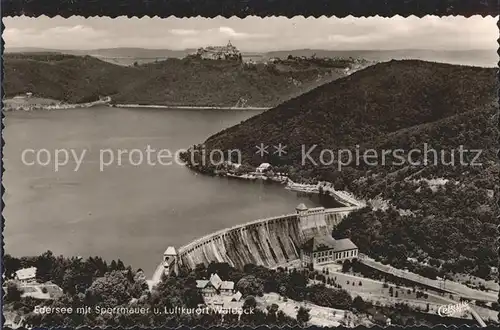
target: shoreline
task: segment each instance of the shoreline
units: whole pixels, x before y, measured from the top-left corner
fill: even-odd
[[[105,105],[109,106],[112,98],[108,96],[98,100],[90,102],[80,103],[65,103],[61,101],[52,101],[55,102],[50,104],[32,103],[27,102],[25,103],[21,103],[15,106],[9,105],[10,101],[14,100],[17,98],[8,99],[3,100],[4,105],[3,110],[7,112],[20,111],[50,110],[62,110],[84,108],[89,108],[100,105]],[[18,98],[20,100],[26,101],[30,98]]]
[[[252,181],[262,180],[263,181],[271,181],[279,184],[284,185],[284,189],[296,192],[300,192],[314,194],[319,194],[323,193],[330,196],[345,206],[355,206],[362,207],[366,206],[366,202],[363,200],[359,200],[353,195],[347,191],[337,190],[334,188],[333,183],[325,181],[320,181],[316,184],[303,184],[294,182],[285,175],[280,175],[273,177],[269,177],[260,173],[253,172],[239,175],[228,173],[218,176],[223,176],[229,178],[241,180]]]
[[[218,106],[188,106],[156,105],[152,105],[130,104],[111,104],[110,107],[123,108],[149,108],[156,109],[193,110],[226,110],[249,111],[255,111],[268,110],[273,107],[240,107]]]

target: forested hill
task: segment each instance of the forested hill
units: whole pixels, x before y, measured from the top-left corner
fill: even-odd
[[[277,158],[270,155],[268,160],[273,163],[295,164],[301,160],[301,144],[310,145],[317,144],[321,147],[333,148],[342,147],[351,148],[366,141],[371,141],[379,136],[405,128],[431,122],[474,109],[494,98],[496,77],[495,69],[460,66],[411,60],[381,63],[357,72],[347,77],[321,86],[264,113],[214,135],[206,141],[208,145],[223,149],[238,147],[249,157],[248,161],[255,165],[263,160],[255,154],[255,146],[261,143],[269,145],[283,143],[288,146],[287,155]]]
[[[322,86],[210,137],[205,143],[207,151],[214,148],[225,150],[241,149],[244,163],[254,166],[264,162],[272,163],[276,172],[286,172],[293,181],[307,183],[322,181],[332,182],[336,189],[349,191],[358,198],[367,201],[370,207],[351,214],[334,233],[340,237],[351,237],[364,253],[401,268],[406,267],[431,277],[437,274],[449,276],[454,272],[469,272],[485,278],[491,273],[489,267],[497,264],[495,245],[496,225],[494,192],[497,186],[499,168],[496,157],[497,148],[495,123],[498,104],[496,98],[496,70],[416,61],[393,61],[369,67],[350,76]],[[339,167],[337,149],[349,149],[353,158],[349,164]],[[367,149],[373,149],[377,156],[367,161],[355,154],[357,147],[361,156]],[[459,161],[459,148],[482,150],[475,161],[476,151],[464,154],[464,164]],[[268,153],[261,158],[256,149],[261,143],[268,146]],[[272,146],[286,145],[286,155],[278,156]],[[309,155],[317,164],[302,156],[316,143],[317,147]],[[398,149],[404,157],[404,162],[396,160],[392,151]],[[425,164],[425,146],[437,151],[437,158],[431,150]],[[427,264],[431,258],[435,268],[432,272],[422,265]],[[322,164],[319,157],[322,149],[334,150],[326,153]],[[417,259],[423,264],[410,264],[408,257]],[[384,162],[382,156],[384,150],[390,151]],[[409,155],[412,149],[419,149],[420,153]],[[210,171],[210,168],[193,167],[199,170]],[[342,162],[349,160],[344,153]]]
[[[114,103],[213,106],[234,106],[238,103],[249,106],[271,107],[320,85],[345,75],[345,69],[353,65],[352,60],[291,59],[268,64],[250,64],[237,61],[222,61],[203,60],[191,57],[180,59],[173,58],[163,61],[128,67],[111,64],[89,56],[77,56],[53,53],[41,53],[37,54],[4,54],[5,77],[4,88],[7,98],[31,91],[37,97],[60,100],[72,103],[78,103],[98,100],[98,96],[111,96]]]

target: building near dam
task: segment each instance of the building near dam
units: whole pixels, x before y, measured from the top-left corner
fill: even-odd
[[[331,235],[333,229],[351,212],[360,208],[362,206],[350,206],[326,209],[322,207],[307,208],[304,204],[300,204],[293,213],[253,221],[215,232],[195,240],[177,250],[171,246],[165,251],[162,264],[163,273],[167,275],[177,271],[180,267],[187,269],[194,269],[199,263],[207,266],[212,262],[227,263],[236,269],[241,269],[247,264],[253,264],[272,268],[284,265],[292,261],[300,261],[302,248],[312,238]],[[346,245],[347,241],[337,240],[336,246]],[[357,248],[352,249],[357,256]],[[340,259],[348,258],[342,254]],[[320,262],[328,262],[328,259],[319,261]],[[339,250],[334,253],[345,252]],[[330,257],[326,255],[321,257]]]
[[[305,267],[312,264],[313,266],[320,265],[324,265],[348,259],[358,258],[358,248],[349,238],[339,239],[335,239],[330,235],[313,237],[304,243],[301,250],[301,264]]]
[[[216,274],[212,274],[208,280],[196,280],[196,287],[201,293],[203,297],[211,297],[217,295],[233,296],[234,290],[235,285],[233,281],[224,281]]]
[[[178,259],[177,258],[177,254],[176,250],[173,246],[169,246],[164,253],[163,258],[163,273],[168,276],[173,273],[177,273],[177,268],[178,264],[177,263]]]

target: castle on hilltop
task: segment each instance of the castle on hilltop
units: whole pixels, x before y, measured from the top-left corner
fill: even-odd
[[[196,55],[203,59],[218,60],[241,60],[242,56],[240,51],[236,47],[232,45],[230,40],[226,46],[210,46],[203,48],[199,48],[196,53]]]

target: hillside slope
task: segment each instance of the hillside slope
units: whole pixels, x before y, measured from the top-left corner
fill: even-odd
[[[297,164],[301,161],[302,144],[308,149],[314,144],[318,145],[318,150],[322,148],[353,148],[364,141],[371,141],[378,136],[416,125],[431,122],[475,108],[493,98],[495,85],[495,70],[418,61],[392,61],[375,65],[333,82],[326,84],[237,125],[220,132],[206,140],[208,146],[224,150],[237,147],[248,157],[247,161],[254,165],[264,161],[282,164]],[[254,154],[256,145],[270,145],[287,144],[288,154],[278,158],[269,155],[263,158]]]
[[[117,94],[117,81],[132,81],[132,69],[124,68],[103,62],[90,56],[80,57],[70,55],[54,54],[34,54],[30,55],[16,54],[5,54],[4,59],[5,77],[4,84],[5,97],[11,97],[30,91],[36,96],[65,101],[72,103],[79,103],[98,100],[99,95],[103,96]]]
[[[322,181],[332,182],[337,190],[348,190],[358,198],[367,201],[370,207],[350,215],[334,233],[339,237],[351,237],[365,253],[401,268],[408,268],[427,276],[452,276],[452,272],[468,272],[484,278],[490,276],[490,266],[496,266],[495,241],[496,227],[494,190],[498,188],[499,167],[496,160],[497,134],[493,124],[498,106],[496,99],[496,70],[416,61],[392,61],[367,68],[352,75],[322,86],[210,137],[205,142],[207,155],[210,149],[241,150],[244,163],[255,166],[263,162],[271,162],[276,172],[286,172],[293,181],[307,183]],[[351,163],[340,166],[336,151],[341,148],[351,151]],[[333,151],[334,161],[327,164],[320,162],[320,152],[323,148]],[[427,267],[408,261],[410,257],[426,263],[433,258],[435,267],[431,272]],[[262,157],[255,152],[261,143],[268,146],[269,154]],[[272,146],[287,145],[286,155],[278,156]],[[362,157],[363,153],[370,149],[376,153],[375,162]],[[304,158],[304,151],[314,145],[319,146],[308,155],[318,164]],[[459,148],[479,150],[464,154],[462,163],[459,159]],[[394,150],[399,150],[405,157],[403,162],[395,162]],[[192,166],[196,169],[210,172],[211,168]],[[436,151],[426,154],[424,145]],[[382,162],[384,150],[391,151]],[[345,163],[348,157],[344,154],[341,160]],[[327,152],[326,161],[332,160]],[[411,150],[421,151],[410,155]],[[361,156],[355,156],[356,148]]]
[[[4,55],[5,65],[5,79],[4,88],[7,98],[30,91],[36,96],[76,103],[95,100],[100,96],[112,96],[114,103],[217,106],[234,106],[238,103],[253,106],[271,107],[324,83],[345,75],[345,69],[353,63],[345,61],[322,65],[311,63],[304,64],[291,61],[280,66],[260,64],[254,65],[237,62],[201,60],[196,58],[174,59],[132,67],[119,66],[104,62],[89,56],[78,56],[46,53],[48,54],[8,54]]]

